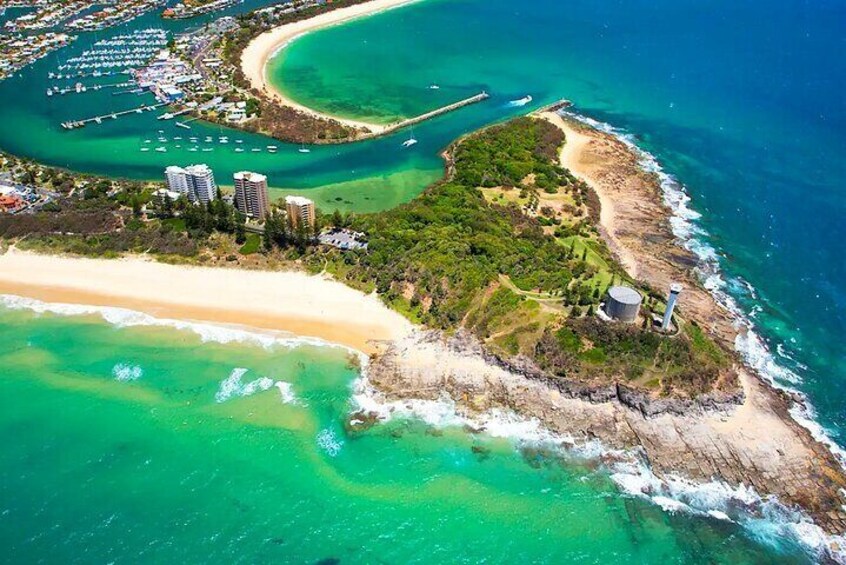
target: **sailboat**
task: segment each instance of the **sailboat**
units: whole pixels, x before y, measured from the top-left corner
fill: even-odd
[[[304,145],[306,144],[301,144],[301,146],[298,150],[298,152],[303,153],[310,153],[310,149],[309,149]]]
[[[410,147],[414,145],[418,142],[416,138],[414,137],[413,128],[412,128],[409,139],[408,139],[402,143],[402,146],[406,148]]]

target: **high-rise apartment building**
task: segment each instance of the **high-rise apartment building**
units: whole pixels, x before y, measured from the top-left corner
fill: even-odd
[[[176,166],[170,166],[166,168],[165,172],[167,187],[169,191],[185,195],[190,199],[192,199],[190,186],[188,182],[188,175],[184,168]]]
[[[185,169],[188,175],[190,185],[196,200],[204,204],[216,198],[217,194],[217,187],[212,170],[206,165],[203,164],[199,165],[191,165]]]
[[[168,189],[173,192],[186,195],[191,202],[200,202],[205,204],[217,197],[217,187],[213,173],[207,165],[192,165],[186,168],[171,166],[166,168],[165,173]]]
[[[297,196],[287,196],[285,200],[287,214],[292,228],[297,228],[301,225],[307,226],[313,229],[315,222],[315,207],[314,202],[306,198]]]
[[[244,214],[259,219],[264,219],[267,215],[269,211],[269,202],[267,188],[267,176],[250,172],[244,171],[234,174],[235,198],[235,203],[238,210]]]

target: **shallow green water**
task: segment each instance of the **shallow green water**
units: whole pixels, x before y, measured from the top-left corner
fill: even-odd
[[[0,83],[0,149],[56,166],[84,172],[138,179],[162,179],[164,168],[173,164],[206,163],[213,168],[219,184],[230,185],[233,172],[247,169],[267,173],[271,187],[297,190],[326,186],[343,197],[337,201],[325,190],[312,193],[320,204],[345,210],[371,211],[385,209],[410,199],[442,175],[442,163],[437,154],[441,141],[457,134],[456,123],[451,126],[453,132],[421,145],[413,151],[403,151],[400,136],[348,146],[316,146],[307,154],[298,152],[299,147],[194,121],[190,130],[177,127],[174,121],[160,121],[155,118],[165,110],[130,115],[72,131],[62,130],[60,123],[130,109],[153,102],[152,95],[113,94],[111,89],[48,98],[45,93],[49,86],[72,86],[76,80],[50,80],[47,75],[67,60],[91,48],[95,42],[115,35],[153,27],[177,32],[199,25],[210,17],[186,21],[166,21],[151,13],[128,24],[103,32],[84,34],[71,46],[48,56],[27,68],[18,76]],[[213,148],[213,152],[189,152],[187,140],[178,149],[172,138],[195,136],[202,138],[221,135],[243,140],[244,153],[235,153],[235,143],[202,145]],[[169,140],[167,153],[141,152],[145,140],[151,139],[155,148],[159,129]],[[238,13],[273,3],[269,0],[248,0],[226,12]],[[124,81],[125,76],[82,79],[87,86]],[[265,150],[271,144],[279,146],[279,153],[272,154]],[[273,196],[285,195],[290,190],[275,190]]]
[[[351,437],[344,432],[343,421],[351,409],[351,385],[357,375],[342,350],[305,346],[293,348],[206,342],[190,331],[151,327],[117,328],[95,317],[63,317],[0,309],[0,366],[0,441],[0,543],[7,562],[163,562],[314,562],[335,557],[342,563],[611,562],[725,562],[804,561],[794,548],[769,549],[750,540],[748,530],[717,520],[669,514],[646,502],[622,496],[596,462],[516,449],[512,442],[454,428],[436,429],[414,420],[393,420]],[[286,404],[275,386],[248,396],[219,397],[223,384],[237,368],[245,369],[243,385],[262,377],[290,383],[295,400]]]

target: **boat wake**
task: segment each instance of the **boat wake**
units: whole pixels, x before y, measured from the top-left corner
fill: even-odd
[[[530,95],[525,96],[525,97],[511,101],[506,104],[507,107],[521,107],[527,105],[533,101],[533,97]]]

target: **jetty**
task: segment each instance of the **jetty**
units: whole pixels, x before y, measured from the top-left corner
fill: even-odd
[[[401,129],[415,125],[422,122],[436,117],[485,100],[491,96],[485,91],[470,97],[447,105],[414,117],[403,120],[387,126],[382,135],[394,132]]]
[[[167,104],[162,103],[148,105],[143,105],[136,108],[120,111],[84,119],[62,122],[61,125],[65,130],[71,130],[81,128],[91,123],[99,124],[108,119],[116,119],[122,116],[133,114],[139,114],[145,111],[152,111]]]
[[[62,88],[55,86],[47,89],[47,96],[52,96],[56,94],[63,95],[74,93],[80,94],[90,91],[97,91],[109,88],[125,88],[137,85],[134,81],[129,81],[125,82],[106,84],[84,85],[78,82],[76,85]]]
[[[192,110],[189,108],[185,108],[175,112],[168,112],[157,117],[158,120],[170,120],[187,113]]]

